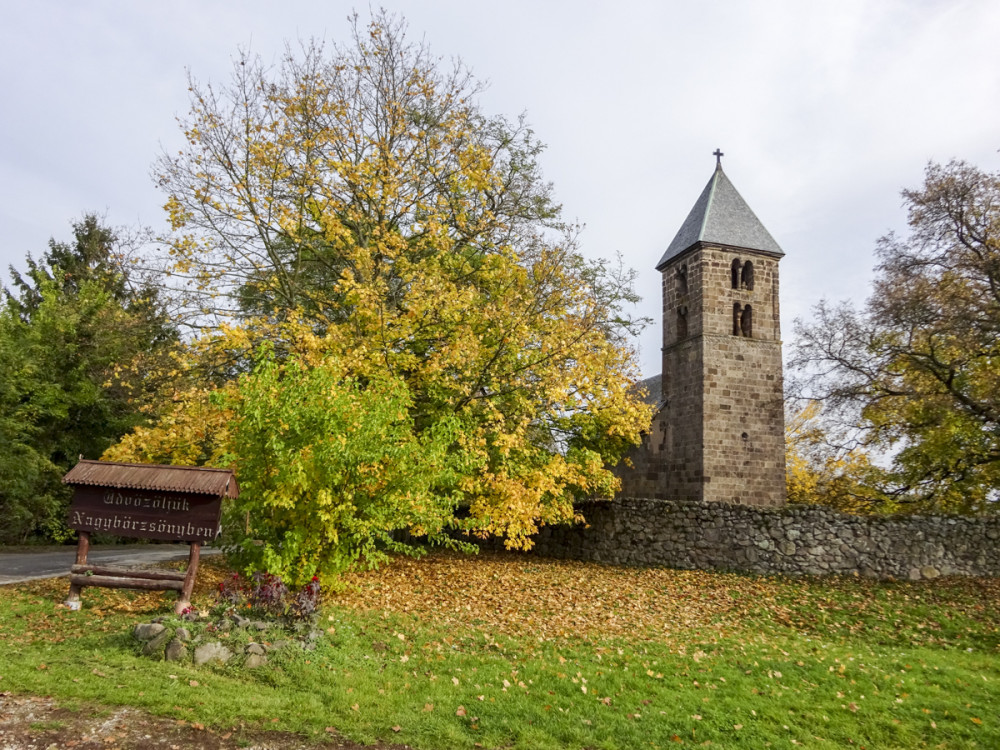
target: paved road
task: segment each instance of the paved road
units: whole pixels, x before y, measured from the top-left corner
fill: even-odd
[[[27,552],[6,552],[0,546],[0,585],[36,579],[60,577],[68,574],[76,556],[76,546],[67,546]],[[99,546],[91,547],[88,556],[88,562],[94,564],[109,564],[123,567],[136,566],[185,559],[189,556],[189,546],[182,544],[159,544],[151,545],[117,546],[104,549]],[[201,555],[219,554],[219,549],[202,547]]]

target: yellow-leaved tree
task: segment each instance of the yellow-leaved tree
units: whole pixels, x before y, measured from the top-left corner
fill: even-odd
[[[885,471],[871,461],[867,452],[860,445],[845,447],[842,435],[830,435],[831,426],[823,424],[821,402],[814,400],[788,402],[790,407],[785,423],[786,453],[786,480],[787,498],[789,503],[825,505],[852,514],[884,513],[896,510],[890,497],[878,490]]]
[[[241,479],[241,506],[251,528],[253,514],[274,519],[283,505],[306,504],[352,489],[317,475],[286,493],[268,483],[283,470],[273,462],[295,460],[265,441],[247,439],[251,411],[265,406],[268,391],[277,410],[285,382],[333,388],[330,378],[308,379],[300,367],[340,374],[344,409],[353,410],[369,387],[392,393],[405,410],[382,424],[396,442],[449,439],[435,478],[411,500],[423,504],[430,495],[450,498],[446,525],[504,538],[511,547],[527,547],[540,525],[578,521],[574,498],[612,495],[618,484],[610,469],[648,426],[650,411],[630,388],[638,375],[628,337],[644,322],[629,317],[632,275],[613,265],[584,259],[577,246],[577,227],[564,223],[536,162],[542,147],[524,122],[483,115],[475,100],[480,86],[460,63],[446,67],[422,45],[408,42],[404,21],[382,12],[365,25],[354,18],[351,43],[328,50],[314,41],[288,53],[276,71],[245,55],[237,59],[231,83],[220,88],[191,81],[191,113],[183,124],[188,148],[161,158],[156,168],[172,224],[168,263],[173,294],[189,303],[190,321],[204,330],[192,356],[191,372],[212,373],[174,395],[157,424],[127,439],[113,454],[119,458],[173,460],[175,439],[200,461],[232,461]],[[383,529],[429,533],[426,514],[402,512],[379,516]],[[205,405],[217,404],[214,437],[204,434]],[[274,550],[290,544],[291,525],[281,538],[264,539]],[[352,439],[350,432],[325,436],[317,429],[314,441]],[[373,471],[395,472],[397,468],[373,459]],[[258,356],[263,342],[269,342],[268,365]]]

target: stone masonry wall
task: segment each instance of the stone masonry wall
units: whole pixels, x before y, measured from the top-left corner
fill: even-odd
[[[944,575],[1000,575],[1000,517],[976,518],[937,516],[856,517],[815,506],[790,506],[774,509],[738,506],[714,502],[638,499],[585,503],[581,509],[589,527],[546,527],[535,539],[535,552],[539,555],[616,564],[783,574],[857,574],[870,577],[919,580]]]
[[[625,496],[715,501],[744,505],[778,507],[785,501],[782,365],[778,302],[778,259],[763,253],[699,244],[666,264],[662,269],[663,335],[662,405],[640,447],[629,455],[629,462],[617,468]],[[733,281],[734,263],[742,267],[753,266],[753,285]],[[738,329],[735,309],[752,308],[752,330]]]
[[[782,363],[778,300],[778,260],[761,253],[708,246],[700,250],[704,291],[703,315],[704,327],[702,345],[704,365],[701,387],[703,391],[703,499],[743,505],[781,506],[785,499],[785,460]],[[753,265],[755,279],[751,289],[740,283],[734,289],[731,280],[734,262],[741,267]],[[752,310],[752,330],[749,335],[734,331],[734,307]]]
[[[659,479],[652,489],[656,497],[700,498],[703,491],[702,447],[704,436],[703,413],[703,376],[704,370],[703,343],[704,269],[699,249],[670,263],[662,272],[663,314],[663,343],[662,396],[665,406],[653,421],[648,443],[650,464],[658,469]],[[648,496],[648,492],[640,494],[636,486],[635,496]],[[683,326],[679,316],[683,312]]]

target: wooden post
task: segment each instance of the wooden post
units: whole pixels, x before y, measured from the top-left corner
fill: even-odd
[[[190,548],[189,560],[185,577],[180,595],[174,609],[176,615],[181,615],[184,610],[190,606],[190,602],[200,557],[200,542],[191,542]]]
[[[78,545],[76,559],[76,565],[86,565],[90,541],[89,532],[85,531],[78,531]],[[81,606],[81,601],[80,596],[82,588],[81,586],[71,583],[68,596],[64,603],[70,610],[79,610]]]

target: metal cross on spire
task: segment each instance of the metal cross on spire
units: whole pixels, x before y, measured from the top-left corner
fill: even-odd
[[[713,155],[715,155],[717,159],[717,167],[721,167],[721,158],[724,154],[721,150],[717,148],[713,153]]]

